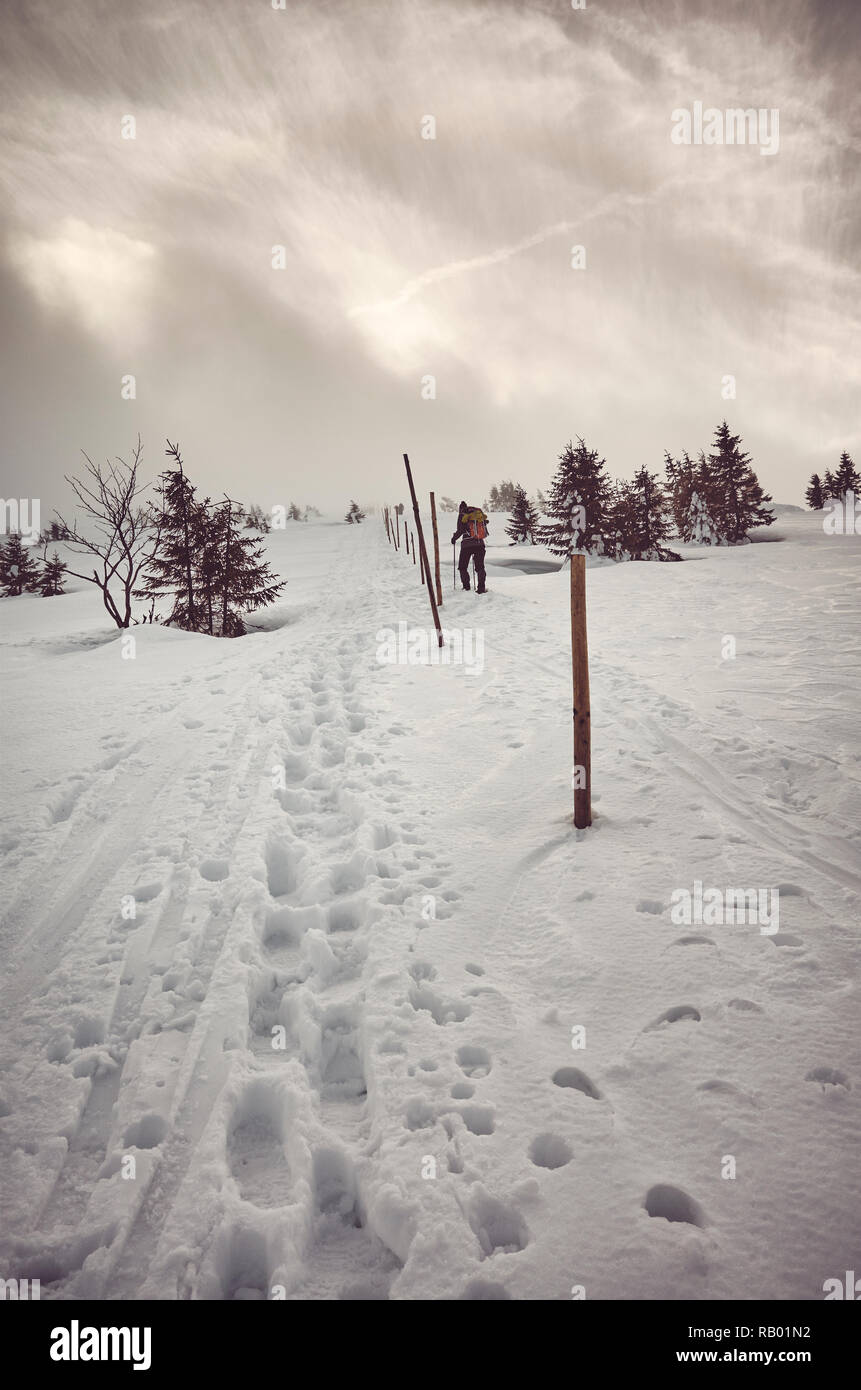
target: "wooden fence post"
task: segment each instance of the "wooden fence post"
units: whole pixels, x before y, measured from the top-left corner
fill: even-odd
[[[430,501],[434,547],[436,595],[438,606],[443,606],[443,598],[441,582],[439,545],[435,499],[435,493],[430,491]]]
[[[396,542],[395,546],[396,550],[400,550],[400,528],[399,513],[396,506],[395,510],[396,528]]]
[[[415,533],[411,531],[411,537],[412,557],[414,565],[416,564],[416,556],[415,537]]]
[[[586,568],[584,555],[570,556],[570,599],[573,685],[574,787],[574,823],[576,828],[586,828],[592,824],[591,803],[591,733],[585,578]]]
[[[429,565],[416,493],[408,456],[405,452],[403,456],[413,505],[415,522],[419,538],[419,543],[423,559],[423,571],[427,581],[427,587],[432,613],[437,634],[439,647],[443,647],[444,641],[442,630],[440,624],[436,600],[431,582]]]

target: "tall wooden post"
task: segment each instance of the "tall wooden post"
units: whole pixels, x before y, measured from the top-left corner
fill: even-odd
[[[403,456],[413,505],[414,516],[419,538],[419,543],[423,559],[424,574],[427,579],[427,588],[435,626],[437,634],[439,648],[445,644],[439,618],[436,601],[430,577],[430,573],[420,514],[408,456],[405,452]]]
[[[396,550],[400,550],[400,530],[399,513],[396,506],[395,510],[396,528],[396,541],[395,546]]]
[[[438,606],[443,606],[443,599],[441,582],[439,546],[435,497],[435,493],[430,491],[430,501],[434,547],[436,595]]]
[[[414,565],[416,564],[416,557],[415,536],[415,532],[410,532],[411,539],[412,557]]]
[[[570,561],[570,598],[573,688],[574,785],[574,823],[576,828],[586,828],[592,824],[591,803],[591,733],[585,578],[586,568],[584,555],[572,555]]]

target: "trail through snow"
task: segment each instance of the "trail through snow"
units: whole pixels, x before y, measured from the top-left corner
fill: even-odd
[[[686,565],[628,565],[589,571],[596,823],[585,833],[571,829],[570,670],[566,573],[490,570],[488,595],[444,593],[444,624],[482,629],[484,669],[379,664],[379,630],[429,621],[413,566],[389,550],[379,526],[300,526],[270,539],[274,566],[290,580],[283,605],[261,616],[261,631],[230,643],[140,626],[130,660],[86,592],[3,601],[8,806],[4,818],[0,1274],[42,1279],[42,1298],[565,1299],[580,1285],[588,1298],[821,1298],[823,1280],[857,1266],[859,1243],[859,946],[858,539],[826,538],[807,515],[779,524],[783,543],[691,555]],[[675,927],[670,895],[698,880],[721,887],[780,887],[780,931],[766,936],[754,925]]]

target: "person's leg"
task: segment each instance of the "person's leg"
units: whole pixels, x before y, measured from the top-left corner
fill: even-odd
[[[485,559],[485,545],[482,540],[477,547],[475,553],[475,567],[477,582],[477,592],[481,593],[485,591],[486,584]]]
[[[470,590],[469,567],[471,556],[471,549],[468,544],[464,539],[461,544],[458,568],[464,590]]]

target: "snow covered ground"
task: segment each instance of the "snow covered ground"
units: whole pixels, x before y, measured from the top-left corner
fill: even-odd
[[[491,549],[487,596],[451,592],[450,547],[444,546],[444,624],[473,632],[471,665],[380,664],[381,630],[429,623],[413,563],[389,550],[378,517],[359,527],[313,524],[270,535],[271,561],[290,584],[253,635],[231,642],[138,626],[132,657],[88,585],[50,601],[31,596],[1,601],[4,733],[0,1275],[41,1278],[43,1298],[571,1299],[822,1299],[824,1280],[860,1266],[861,1033],[859,1023],[861,540],[825,536],[817,517],[785,510],[762,543],[731,550],[687,549],[685,565],[627,564],[588,571],[595,825],[572,829],[568,572],[523,573],[500,563],[543,556],[531,547]],[[678,926],[671,915],[674,892],[704,888],[780,888],[778,932],[751,924]]]

